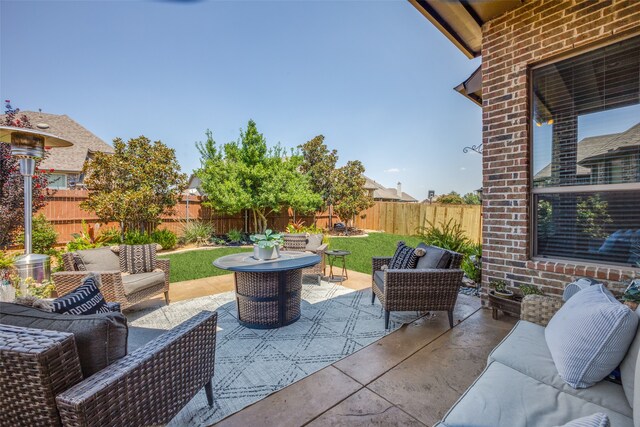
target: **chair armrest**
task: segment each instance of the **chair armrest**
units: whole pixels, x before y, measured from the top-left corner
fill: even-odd
[[[216,336],[217,313],[203,311],[152,341],[143,347],[119,360],[57,396],[56,400],[63,425],[84,426],[159,425],[169,422],[183,407],[213,377]]]
[[[103,271],[101,272],[93,272],[99,277],[100,283],[100,290],[107,302],[120,302],[125,300],[124,288],[122,282],[121,271]],[[90,272],[86,271],[65,271],[52,274],[54,285],[58,296],[62,296],[74,290],[81,284],[82,280]]]
[[[555,313],[561,308],[564,302],[561,298],[551,296],[535,295],[528,295],[523,298],[521,306],[521,320],[525,320],[542,326],[546,326]]]
[[[382,265],[387,265],[391,261],[393,257],[373,257],[372,260],[372,274],[374,273],[373,272],[381,270]]]
[[[385,272],[385,293],[395,288],[402,287],[415,287],[436,286],[441,285],[455,288],[457,293],[458,288],[461,284],[464,271],[460,269],[387,269]]]
[[[321,255],[325,253],[328,247],[328,245],[329,244],[325,243],[321,245],[320,245],[314,252],[319,255]]]
[[[169,291],[170,275],[170,260],[168,259],[157,259],[156,262],[156,267],[162,270],[163,270],[165,277],[165,291]]]

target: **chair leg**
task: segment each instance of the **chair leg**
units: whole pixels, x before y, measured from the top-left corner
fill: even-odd
[[[210,379],[204,386],[207,399],[208,403],[209,406],[212,407],[214,403],[213,394],[212,383],[212,379]]]
[[[169,291],[165,291],[164,294],[165,299],[166,303],[166,305],[169,305],[170,303],[169,295]]]
[[[387,329],[389,328],[390,312],[391,311],[385,310],[385,329]]]
[[[454,327],[453,316],[453,310],[448,310],[448,316],[450,327],[452,328]]]
[[[375,296],[376,296],[372,288],[371,294],[372,292],[371,303],[373,306],[375,302]]]

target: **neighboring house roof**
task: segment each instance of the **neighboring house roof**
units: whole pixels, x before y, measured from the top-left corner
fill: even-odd
[[[184,191],[188,193],[196,195],[204,195],[203,191],[201,189],[201,181],[199,177],[198,177],[194,174],[192,174],[189,179],[187,190]]]
[[[618,151],[630,148],[637,148],[640,144],[640,122],[626,131],[621,133],[609,134],[585,138],[578,142],[577,157],[577,167],[576,172],[578,176],[587,176],[591,174],[591,168],[584,166],[592,163],[607,154],[611,154],[612,151]],[[533,177],[535,181],[546,179],[551,177],[552,165],[548,164]]]
[[[409,0],[418,11],[422,14],[456,46],[469,58],[481,56],[482,40],[482,26],[487,22],[507,12],[515,9],[524,4],[524,0],[487,0],[479,1],[457,0]]]
[[[373,190],[373,196],[374,200],[400,201],[403,202],[417,202],[417,199],[406,193],[393,188],[387,188],[383,186],[377,182],[368,177],[364,176],[366,181],[365,182],[364,189],[369,190]]]
[[[65,138],[74,144],[70,147],[53,148],[48,151],[48,157],[41,163],[40,168],[46,170],[52,169],[63,172],[81,172],[85,162],[90,153],[99,152],[114,153],[114,148],[88,130],[66,115],[58,115],[39,112],[27,111],[20,111],[17,116],[26,115],[34,128],[39,128],[47,132]],[[47,128],[38,127],[37,124],[47,124]]]

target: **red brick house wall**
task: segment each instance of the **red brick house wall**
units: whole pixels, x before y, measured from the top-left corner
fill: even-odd
[[[564,284],[579,276],[596,277],[604,281],[614,290],[620,290],[620,280],[639,272],[629,268],[583,263],[532,259],[530,245],[531,220],[530,215],[530,164],[529,135],[530,99],[528,95],[530,66],[545,62],[628,36],[640,34],[640,1],[548,1],[539,0],[530,2],[486,24],[483,28],[482,58],[483,65],[483,282],[485,291],[490,279],[504,279],[509,285],[534,284],[542,286],[545,292],[560,294]]]

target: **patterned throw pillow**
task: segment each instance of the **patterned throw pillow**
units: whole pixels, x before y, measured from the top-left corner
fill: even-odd
[[[121,245],[119,249],[120,267],[121,272],[126,272],[132,274],[151,272],[156,268],[156,244],[149,244],[145,245]]]
[[[77,315],[103,313],[107,313],[111,311],[106,302],[98,287],[98,279],[95,274],[89,273],[82,281],[81,285],[71,292],[61,297],[56,299],[52,302],[53,312],[64,314]]]
[[[416,253],[415,248],[408,246],[401,240],[398,244],[396,251],[393,257],[388,266],[389,269],[414,269],[416,266],[419,257]]]

